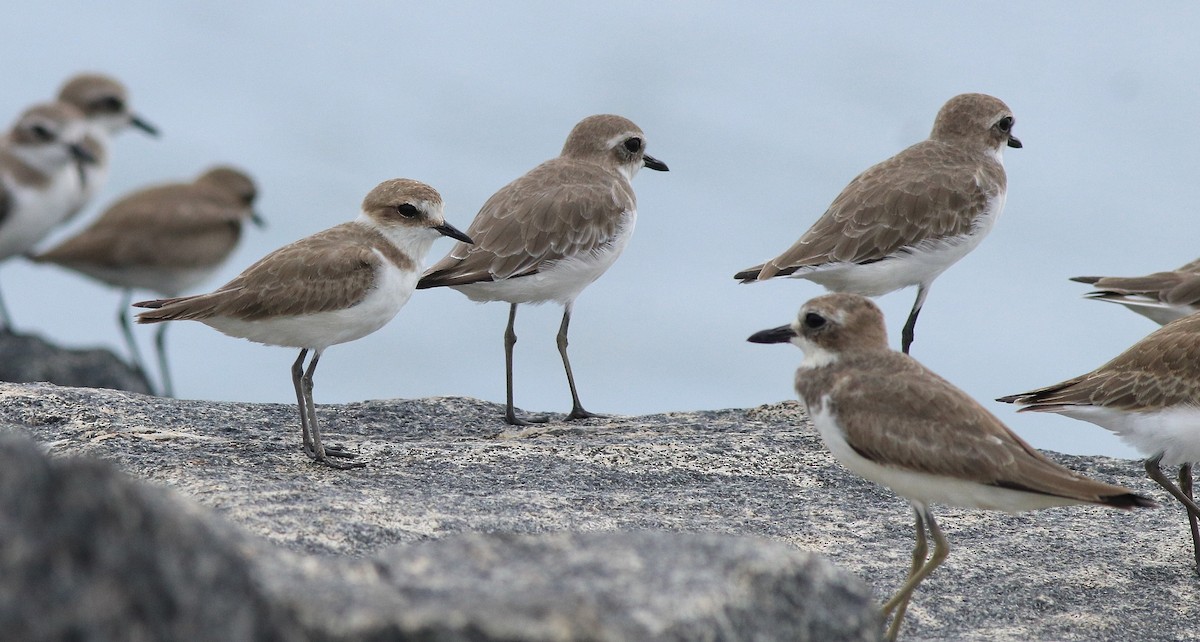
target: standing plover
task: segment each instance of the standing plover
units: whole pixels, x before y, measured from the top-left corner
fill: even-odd
[[[483,206],[467,231],[476,244],[457,243],[447,256],[427,270],[417,288],[454,287],[474,301],[504,301],[510,304],[505,340],[506,366],[506,422],[516,425],[547,420],[543,417],[517,417],[514,407],[512,372],[515,316],[518,304],[554,301],[565,306],[557,340],[573,402],[568,420],[598,416],[585,410],[580,402],[567,352],[569,323],[575,298],[613,264],[631,237],[637,216],[636,198],[630,181],[641,167],[667,172],[667,165],[645,153],[645,135],[633,122],[616,115],[595,115],[580,121],[569,134],[559,157],[544,162],[496,192]]]
[[[136,307],[152,309],[137,316],[139,324],[176,320],[197,320],[228,335],[266,344],[302,349],[291,370],[301,421],[304,452],[316,462],[335,468],[360,467],[363,463],[337,463],[329,457],[353,458],[355,454],[322,443],[313,400],[313,373],[324,350],[330,346],[359,339],[385,326],[408,301],[419,279],[421,264],[434,240],[445,235],[469,244],[470,238],[444,221],[442,200],[438,192],[428,185],[408,179],[393,179],[380,184],[365,197],[359,218],[305,238],[270,253],[227,284],[209,294],[134,303]],[[310,350],[314,355],[305,369],[304,360]]]
[[[1005,205],[1006,176],[1002,160],[1003,147],[1021,148],[1022,144],[1012,133],[1014,115],[1002,101],[984,94],[963,94],[950,99],[939,111],[929,138],[862,172],[845,187],[825,212],[799,240],[780,255],[766,263],[738,272],[734,277],[746,284],[783,275],[811,280],[834,292],[848,292],[875,297],[912,285],[918,287],[916,299],[902,332],[902,351],[908,353],[913,340],[915,323],[934,279],[977,246],[988,233]]]

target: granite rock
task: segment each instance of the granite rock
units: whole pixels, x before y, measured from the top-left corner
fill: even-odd
[[[32,436],[54,455],[86,455],[107,460],[132,476],[170,488],[252,534],[270,554],[257,554],[255,568],[273,564],[295,580],[264,579],[262,584],[287,605],[305,581],[334,581],[346,574],[373,585],[371,600],[341,602],[330,635],[378,630],[349,626],[371,603],[391,608],[433,587],[408,585],[410,573],[428,573],[429,563],[406,571],[403,551],[441,561],[433,548],[471,564],[469,551],[501,550],[549,562],[563,546],[607,546],[604,537],[643,536],[646,532],[703,538],[722,534],[819,554],[873,586],[875,600],[884,599],[904,580],[913,539],[911,511],[904,500],[851,474],[831,459],[797,404],[789,402],[756,408],[619,417],[514,429],[502,423],[502,406],[465,398],[373,401],[317,407],[327,439],[357,452],[368,468],[341,472],[310,464],[301,451],[295,406],[168,400],[103,390],[81,390],[42,385],[0,385],[0,424]],[[1154,496],[1164,508],[1129,512],[1093,507],[1069,507],[1015,515],[934,507],[951,546],[950,558],[916,592],[901,638],[912,640],[1175,640],[1192,638],[1200,627],[1200,584],[1192,568],[1190,541],[1182,511],[1132,461],[1049,454],[1071,469]],[[326,611],[301,609],[288,606],[306,629]],[[779,604],[762,604],[766,612],[788,611]],[[522,537],[541,537],[534,551]],[[730,639],[716,628],[708,639]],[[569,595],[548,579],[553,594]]]

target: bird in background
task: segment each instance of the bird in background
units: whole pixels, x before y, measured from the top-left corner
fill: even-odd
[[[1089,504],[1125,509],[1154,506],[1154,502],[1126,488],[1092,480],[1052,462],[1017,436],[974,399],[909,356],[889,349],[883,314],[873,302],[859,295],[840,293],[821,296],[804,303],[794,323],[753,334],[748,341],[759,343],[793,343],[805,353],[795,376],[795,391],[832,456],[853,473],[887,487],[909,500],[915,515],[916,544],[907,580],[883,606],[882,617],[893,616],[885,637],[895,640],[914,589],[949,555],[949,546],[930,508],[935,503],[968,508],[1015,512],[1068,505]],[[929,556],[926,529],[934,544]]]
[[[1184,317],[1200,310],[1200,258],[1171,271],[1165,271],[1137,277],[1104,277],[1088,276],[1072,277],[1072,281],[1094,285],[1095,290],[1084,294],[1086,298],[1120,304],[1132,311],[1163,325]]]
[[[429,185],[409,179],[393,179],[379,184],[365,198],[358,218],[305,238],[270,253],[213,293],[139,302],[133,306],[150,310],[137,315],[139,324],[194,319],[228,335],[268,345],[301,348],[291,370],[300,416],[304,453],[317,463],[339,469],[362,467],[362,462],[337,462],[357,456],[344,448],[324,445],[316,415],[313,394],[313,376],[319,360],[328,347],[365,337],[387,324],[408,301],[420,276],[420,267],[433,241],[444,235],[469,244],[470,238],[445,221],[441,195]],[[309,352],[314,353],[306,368],[303,364]]]
[[[1022,148],[1022,143],[1012,133],[1014,118],[1011,110],[997,98],[972,92],[952,97],[939,111],[929,138],[862,172],[847,185],[818,220],[795,243],[776,258],[734,274],[744,284],[780,277],[806,278],[830,290],[876,297],[908,286],[918,286],[916,299],[901,334],[902,351],[907,354],[914,339],[915,324],[934,279],[981,243],[1004,208],[1007,186],[1002,154],[1005,147]]]
[[[516,342],[515,319],[518,304],[556,302],[565,308],[556,341],[573,401],[568,420],[601,416],[582,408],[568,355],[568,331],[575,298],[613,264],[630,240],[637,217],[637,203],[631,181],[641,167],[668,172],[667,165],[646,153],[646,138],[641,129],[628,119],[614,115],[594,115],[581,120],[570,132],[559,156],[541,164],[505,186],[486,201],[466,232],[475,243],[458,242],[445,257],[426,270],[416,288],[452,287],[476,302],[503,301],[510,305],[504,340],[506,361],[506,421],[514,426],[547,421],[548,416],[518,416],[514,407],[513,376],[513,349]]]
[[[1091,372],[1048,386],[1023,393],[1002,397],[998,401],[1017,404],[1020,412],[1042,412],[1059,414],[1098,425],[1114,433],[1147,457],[1143,465],[1148,475],[1185,507],[1193,545],[1195,569],[1200,575],[1200,510],[1193,491],[1193,465],[1200,461],[1200,316],[1192,315],[1168,323]],[[1162,466],[1177,467],[1178,485],[1163,473]]]
[[[121,82],[110,76],[98,73],[80,73],[68,79],[60,88],[57,100],[74,106],[84,114],[88,124],[87,148],[98,161],[86,167],[87,179],[77,194],[72,217],[80,211],[106,186],[111,169],[111,138],[132,126],[154,137],[159,135],[158,129],[132,110],[127,90]]]
[[[130,308],[134,289],[149,290],[165,298],[179,297],[211,277],[227,260],[237,245],[246,221],[264,224],[252,207],[259,191],[251,177],[239,169],[228,166],[216,166],[205,171],[193,181],[152,186],[137,190],[116,201],[85,229],[49,250],[31,257],[36,262],[55,264],[124,290],[118,310],[118,322],[135,366],[144,373],[148,371],[131,329]],[[162,395],[175,396],[166,356],[165,325],[159,326],[155,340]]]
[[[88,168],[97,161],[85,144],[87,129],[83,114],[71,105],[63,103],[40,103],[24,111],[0,141],[0,261],[26,253],[69,217],[74,206],[74,196],[85,182]],[[11,316],[0,298],[0,331],[13,332],[13,325]]]

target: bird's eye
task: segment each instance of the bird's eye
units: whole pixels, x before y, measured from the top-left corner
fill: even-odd
[[[92,103],[96,111],[112,113],[118,113],[124,111],[125,107],[124,103],[120,98],[113,96],[109,96],[100,99]]]
[[[1014,118],[1010,116],[1006,116],[999,121],[996,125],[1000,131],[1006,133],[1010,131],[1014,122]]]
[[[56,137],[53,132],[45,126],[40,124],[36,124],[31,127],[31,130],[34,136],[40,141],[46,142],[51,141]]]
[[[396,210],[403,218],[412,219],[420,217],[420,211],[413,205],[409,203],[405,203],[400,205],[396,206]]]
[[[805,327],[812,329],[817,329],[823,327],[826,323],[826,318],[816,313],[810,312],[805,315],[803,323]]]
[[[635,153],[641,150],[642,146],[642,139],[635,137],[626,140],[623,144],[626,149],[630,152]]]

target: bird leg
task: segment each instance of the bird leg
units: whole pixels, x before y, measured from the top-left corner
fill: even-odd
[[[1196,572],[1200,575],[1200,515],[1188,509],[1189,524],[1194,548],[1194,555],[1196,562]],[[1181,465],[1179,472],[1179,482],[1181,490],[1188,498],[1194,501],[1193,488],[1192,466],[1191,462]]]
[[[301,420],[303,447],[304,452],[311,458],[316,459],[316,454],[309,431],[305,397],[302,388],[303,363],[308,351],[302,348],[297,359],[292,365],[291,372]]]
[[[902,330],[902,353],[908,354],[912,343],[914,339],[914,333],[916,321],[925,301],[928,291],[928,287],[924,284],[919,284],[918,289],[917,296],[908,318]]]
[[[303,393],[304,401],[303,412],[307,414],[307,419],[312,441],[310,455],[316,463],[340,470],[365,467],[365,462],[336,462],[328,457],[353,458],[357,456],[341,447],[332,445],[326,448],[322,443],[319,426],[317,422],[313,397],[313,375],[322,353],[322,350],[314,350],[313,356],[300,381]]]
[[[1192,497],[1192,464],[1184,464],[1180,469],[1180,485],[1187,488],[1186,493],[1164,474],[1161,465],[1164,455],[1160,454],[1146,459],[1146,474],[1155,481],[1181,503],[1188,512],[1188,522],[1192,528],[1192,545],[1196,560],[1196,572],[1200,572],[1200,535],[1196,521],[1200,516],[1200,508]]]
[[[3,302],[3,297],[0,295],[0,333],[9,334],[13,333],[12,319],[8,312],[8,311]]]
[[[927,558],[928,552],[927,540],[925,532],[926,528],[924,522],[921,512],[914,510],[916,521],[916,542],[912,554],[912,559],[908,576],[910,578],[917,573],[920,568],[925,562]],[[908,600],[906,599],[903,603],[895,606],[894,616],[894,621],[902,621],[907,608]],[[886,618],[888,614],[886,610],[882,615]]]
[[[589,412],[582,407],[577,391],[567,352],[568,340],[568,331],[572,305],[568,303],[564,308],[564,312],[557,337],[557,346],[563,362],[573,402],[572,411],[567,415],[568,420],[591,418],[603,418],[607,416]]]
[[[918,534],[917,543],[913,553],[913,562],[908,579],[891,599],[882,607],[882,614],[885,618],[894,611],[896,615],[886,632],[885,639],[891,642],[896,639],[902,622],[902,618],[912,594],[920,583],[945,560],[949,552],[948,543],[932,514],[926,507],[914,504],[914,509]],[[926,546],[924,539],[924,527],[927,525],[934,542],[934,548],[932,556],[922,563]]]
[[[1198,532],[1197,520],[1200,516],[1200,506],[1197,505],[1192,496],[1191,464],[1182,465],[1179,473],[1180,483],[1186,490],[1182,490],[1163,474],[1160,465],[1163,454],[1159,454],[1145,461],[1145,468],[1149,476],[1174,497],[1183,504],[1187,512],[1193,538],[1194,552],[1197,562],[1197,572],[1200,573],[1200,532]]]
[[[546,423],[549,418],[543,415],[524,418],[517,418],[514,405],[513,366],[513,349],[517,339],[514,327],[517,304],[513,302],[510,306],[510,311],[506,330],[504,335],[505,345],[506,371],[506,411],[505,420],[509,425],[524,426],[536,423]]]
[[[166,323],[160,324],[155,337],[155,343],[158,361],[160,369],[160,375],[162,386],[162,395],[170,398],[174,397],[173,385],[168,364],[165,347],[165,333],[170,324]]]
[[[132,290],[126,289],[118,311],[118,322],[129,351],[133,366],[148,382],[148,372],[132,331],[132,326],[129,314],[132,301]]]

